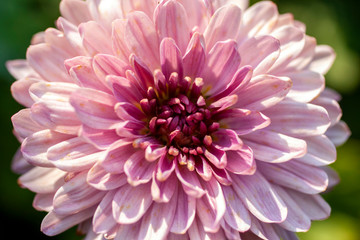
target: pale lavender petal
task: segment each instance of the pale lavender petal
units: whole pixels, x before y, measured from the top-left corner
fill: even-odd
[[[279,77],[265,74],[263,75],[259,75],[253,78],[249,84],[245,87],[240,89],[237,93],[238,99],[236,107],[241,108],[258,111],[262,111],[263,110],[271,107],[283,100],[291,89],[292,83],[290,79],[286,77]]]
[[[144,60],[146,65],[152,70],[159,68],[159,41],[157,33],[154,25],[149,17],[142,12],[133,12],[128,15],[128,19],[125,32],[125,38],[128,46],[134,54]]]
[[[27,172],[33,168],[33,165],[32,165],[26,161],[26,160],[23,156],[21,149],[18,149],[14,155],[12,160],[11,163],[11,170],[16,173],[19,174],[23,174]]]
[[[167,38],[171,38],[174,40],[180,51],[180,52],[185,53],[186,48],[190,38],[190,29],[188,23],[187,14],[185,9],[178,1],[170,0],[171,1],[166,1],[166,3],[162,5],[159,5],[157,14],[155,17],[155,25],[160,39]]]
[[[177,196],[178,200],[176,209],[173,221],[170,230],[172,233],[181,234],[186,234],[186,233],[193,222],[195,217],[196,207],[196,198],[194,198],[185,193],[182,188],[179,186],[177,190],[178,190],[178,194]]]
[[[106,193],[96,189],[86,184],[86,172],[82,172],[77,174],[71,179],[58,189],[55,195],[53,204],[55,213],[63,215],[68,215],[91,208],[93,206],[99,203]]]
[[[19,80],[24,78],[31,77],[35,77],[39,75],[30,67],[28,61],[24,60],[12,60],[6,62],[6,67],[10,73],[13,77]]]
[[[272,131],[264,130],[259,130],[243,137],[244,142],[251,147],[254,151],[254,155],[256,159],[267,162],[278,163],[287,161],[293,158],[301,157],[305,155],[307,151],[307,145],[305,141],[301,139],[290,137],[289,136]]]
[[[229,226],[234,229],[240,232],[244,232],[248,230],[249,230],[251,223],[250,215],[248,211],[236,193],[232,186],[222,186],[222,188],[226,203],[226,210],[224,215],[224,219]]]
[[[308,68],[314,71],[318,72],[322,74],[326,74],[332,65],[335,59],[335,54],[334,50],[330,47],[326,45],[320,45],[315,48],[315,54],[313,59]]]
[[[123,173],[117,174],[109,173],[98,163],[96,163],[89,171],[87,175],[87,179],[86,180],[89,185],[99,190],[105,191],[109,191],[110,190],[115,189],[124,185],[127,183],[127,176]]]
[[[80,130],[79,132],[79,136],[89,143],[96,147],[97,149],[101,150],[105,150],[109,148],[112,143],[116,142],[119,138],[119,136],[117,135],[115,130],[101,130],[92,128],[85,125],[82,125]]]
[[[33,206],[36,210],[40,211],[44,211],[49,212],[53,210],[53,203],[54,193],[42,194],[39,193],[35,195],[33,202]]]
[[[330,119],[326,110],[322,107],[313,104],[296,102],[290,101],[282,101],[275,106],[262,112],[271,119],[271,124],[268,129],[294,137],[305,137],[319,135],[325,133],[330,125]],[[307,117],[311,115],[311,118]]]
[[[77,213],[78,214],[68,215],[61,215],[57,214],[53,211],[49,212],[45,217],[42,222],[41,227],[41,231],[45,233],[46,235],[50,236],[54,236],[65,231],[66,230],[80,223],[93,216],[94,212],[96,208],[94,206],[93,208],[89,208]]]
[[[271,164],[263,162],[258,162],[258,168],[267,179],[273,183],[305,193],[310,194],[316,194],[325,191],[328,185],[328,179],[327,175],[323,170],[319,168],[294,161],[290,161],[282,163],[276,164]]]
[[[345,122],[343,121],[341,121],[335,125],[327,130],[326,132],[326,136],[336,145],[334,146],[339,146],[345,143],[350,136],[351,134],[351,132],[349,128]]]
[[[188,232],[190,239],[226,239],[223,230],[221,229],[215,233],[207,232],[204,229],[204,227],[198,216],[194,219],[193,223],[189,229]]]
[[[101,164],[107,172],[112,173],[123,173],[124,171],[123,167],[125,163],[131,155],[133,155],[136,151],[132,145],[132,143],[127,141],[121,140],[117,140],[119,141],[114,142],[108,149],[103,161],[101,161]]]
[[[181,183],[185,193],[192,197],[199,198],[201,197],[206,193],[201,185],[196,173],[190,171],[186,168],[182,166],[178,166],[176,163],[175,167],[175,171],[178,178]]]
[[[58,188],[64,184],[64,177],[66,173],[62,171],[55,168],[49,168],[35,167],[20,177],[18,180],[19,185],[32,191],[37,193],[46,194],[55,192]]]
[[[152,179],[152,174],[155,169],[156,165],[156,163],[146,161],[143,151],[138,151],[129,157],[129,159],[125,162],[124,167],[124,171],[127,176],[128,176],[128,183],[133,186],[137,186],[148,182]]]
[[[222,41],[229,39],[236,39],[241,26],[240,21],[241,23],[242,14],[241,9],[237,6],[233,4],[229,4],[216,10],[212,16],[208,25],[204,32],[204,36],[206,44],[206,47],[209,51],[217,42]]]
[[[287,215],[287,208],[284,202],[276,192],[271,186],[266,178],[257,171],[256,170],[255,174],[247,176],[241,176],[232,174],[233,182],[233,188],[237,194],[244,204],[253,215],[258,219],[263,222],[268,223],[274,223],[281,222],[285,220]]]
[[[174,218],[175,213],[177,206],[178,199],[177,198],[177,191],[178,185],[174,185],[175,190],[174,194],[168,203],[161,203],[153,202],[152,206],[148,209],[147,213],[143,217],[141,223],[139,234],[139,239],[149,240],[156,239],[162,239],[166,238],[171,226],[171,224]]]
[[[113,216],[116,221],[121,224],[129,224],[137,222],[145,213],[153,202],[151,195],[150,189],[151,183],[146,184],[142,184],[136,187],[130,186],[132,185],[127,184],[119,188],[114,197],[112,203],[112,208]]]
[[[342,116],[342,111],[340,106],[338,102],[334,98],[336,97],[334,96],[324,96],[324,94],[322,94],[322,95],[314,99],[312,102],[313,103],[320,106],[324,107],[327,111],[331,122],[330,128],[331,127],[338,123],[340,120]]]
[[[175,175],[176,174],[171,175],[166,181],[158,181],[156,177],[154,171],[152,179],[151,191],[152,197],[155,202],[162,203],[168,203],[173,196],[175,191],[177,190],[174,186],[178,186],[177,179]]]
[[[29,93],[29,88],[34,84],[42,80],[32,77],[27,77],[22,79],[21,79],[14,82],[11,86],[11,93],[15,100],[19,103],[27,107],[31,107],[34,102]]]
[[[31,117],[31,113],[30,109],[23,109],[19,111],[19,112],[12,116],[11,120],[14,128],[14,130],[19,137],[23,139],[35,133],[36,132],[43,130],[44,128],[34,121]]]
[[[22,143],[21,150],[24,156],[28,162],[36,166],[47,167],[54,167],[53,163],[48,160],[47,155],[47,150],[54,145],[63,141],[73,138],[73,136],[55,132],[47,129],[35,133],[26,138]]]
[[[112,203],[115,193],[116,195],[117,190],[111,190],[113,191],[108,191],[99,204],[94,214],[94,216],[92,222],[94,231],[98,233],[106,233],[118,223],[114,220],[112,213]]]
[[[60,9],[61,15],[65,17],[66,19],[70,21],[76,25],[78,25],[82,22],[86,22],[90,20],[91,20],[90,12],[89,11],[87,5],[84,1],[78,0],[62,0],[60,4]]]

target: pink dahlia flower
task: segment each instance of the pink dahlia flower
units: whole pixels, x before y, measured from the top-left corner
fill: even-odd
[[[308,231],[311,221],[329,217],[330,208],[319,194],[337,182],[336,173],[326,166],[336,160],[335,145],[342,144],[350,134],[346,124],[340,120],[339,95],[324,86],[324,76],[334,60],[333,50],[327,46],[317,46],[315,39],[306,35],[304,25],[294,20],[291,14],[279,14],[276,5],[271,2],[261,2],[247,8],[247,0],[86,0],[63,0],[60,5],[62,15],[57,22],[57,28],[50,28],[34,37],[25,60],[10,61],[7,67],[17,80],[11,87],[14,98],[27,107],[13,116],[14,133],[22,144],[14,159],[13,170],[24,175],[19,178],[19,185],[37,193],[32,206],[48,213],[40,226],[46,235],[56,235],[75,225],[79,225],[79,231],[86,234],[86,239],[268,239],[296,239],[295,232]]]

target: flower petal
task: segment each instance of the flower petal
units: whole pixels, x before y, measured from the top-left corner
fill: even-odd
[[[195,32],[190,40],[183,58],[184,75],[193,78],[197,77],[199,73],[200,74],[203,67],[205,63],[205,44],[204,40],[203,35],[197,32]],[[196,1],[191,1],[194,2]]]
[[[330,125],[330,120],[327,111],[323,108],[319,106],[312,104],[303,103],[290,101],[282,101],[275,106],[262,112],[270,118],[272,123],[268,128],[276,132],[282,133],[294,137],[305,137],[318,135],[323,134],[327,130]]]
[[[186,234],[186,233],[193,222],[195,217],[196,200],[197,199],[190,196],[180,187],[177,188],[178,192],[177,199],[178,197],[177,205],[173,221],[171,225],[170,230],[172,233],[181,234]]]
[[[111,190],[113,191],[108,191],[99,204],[94,214],[94,216],[92,222],[94,231],[98,233],[106,233],[118,223],[114,220],[112,213],[112,202],[117,190]]]
[[[157,163],[146,161],[143,151],[138,151],[129,157],[129,158],[125,163],[124,167],[124,171],[125,173],[128,177],[128,182],[133,186],[137,186],[148,182],[151,180],[153,171],[155,170],[156,164]]]
[[[235,191],[232,186],[222,186],[223,193],[225,198],[226,206],[226,210],[224,215],[224,219],[226,223],[230,225],[230,227],[240,232],[244,232],[248,230],[250,228],[251,222],[250,215],[248,211],[237,195]]]
[[[188,25],[188,20],[186,10],[178,1],[170,0],[165,2],[166,3],[158,6],[157,13],[155,16],[155,25],[160,38],[160,39],[167,38],[172,38],[180,50],[180,52],[185,53],[186,48],[190,38],[190,29]]]
[[[11,60],[6,62],[6,67],[10,73],[14,78],[18,80],[29,77],[35,77],[39,75],[30,67],[30,66],[27,60]]]
[[[66,173],[62,171],[55,168],[49,168],[35,167],[29,171],[21,176],[18,180],[19,185],[25,188],[27,188],[34,192],[43,194],[54,193],[58,188],[64,184],[64,177]]]
[[[108,191],[114,189],[115,189],[124,185],[127,184],[127,177],[124,173],[119,174],[115,174],[109,173],[97,162],[89,171],[87,175],[87,179],[86,180],[89,185],[99,190]]]
[[[162,203],[168,203],[173,196],[176,189],[174,186],[176,185],[177,187],[177,179],[175,175],[175,174],[170,176],[166,181],[158,181],[155,175],[155,172],[153,172],[152,182],[151,189],[152,197],[155,202]]]
[[[293,158],[301,157],[305,155],[307,151],[307,145],[304,140],[291,137],[273,131],[263,130],[259,130],[243,137],[244,142],[251,147],[254,151],[254,155],[257,160],[274,163],[278,163],[287,161]]]
[[[133,12],[128,15],[128,19],[126,27],[125,36],[126,41],[128,46],[135,55],[142,59],[148,67],[152,70],[159,68],[159,41],[157,33],[154,25],[149,17],[145,13],[141,12]]]
[[[129,224],[137,222],[145,213],[153,202],[150,191],[151,187],[151,183],[146,184],[142,184],[136,187],[130,186],[132,185],[127,184],[119,188],[116,193],[112,202],[113,216],[116,221],[121,224]]]
[[[26,106],[27,107],[31,107],[34,102],[29,93],[29,88],[34,84],[40,81],[40,79],[31,77],[27,77],[16,81],[11,85],[11,93],[15,100],[22,105]]]
[[[213,177],[208,181],[202,183],[207,191],[205,195],[201,198],[198,198],[196,204],[197,215],[202,223],[206,232],[215,233],[219,231],[220,227],[220,221],[224,215],[226,210],[226,205],[224,196],[222,191],[221,186]]]
[[[336,145],[334,146],[339,146],[346,142],[346,141],[349,137],[351,134],[351,132],[349,128],[345,122],[343,121],[338,121],[340,122],[330,128],[326,131],[326,136]]]
[[[206,28],[204,32],[204,36],[206,44],[207,49],[210,50],[217,42],[226,40],[231,39],[236,39],[237,36],[240,29],[242,16],[242,11],[237,5],[233,4],[229,4],[222,7],[216,10],[212,16],[209,23]]]
[[[178,164],[175,164],[175,171],[177,176],[179,180],[182,184],[183,190],[184,188],[185,193],[192,197],[199,198],[205,194],[205,190],[202,187],[196,173],[189,171],[186,167],[178,166]]]
[[[328,185],[328,177],[326,173],[320,168],[308,165],[294,161],[290,161],[282,163],[276,164],[271,164],[263,162],[258,162],[258,168],[267,179],[273,183],[305,193],[310,194],[316,194],[325,191]]]
[[[181,79],[183,75],[183,66],[181,53],[174,40],[170,38],[165,38],[161,41],[160,48],[160,60],[162,71],[166,78],[167,79],[171,78],[170,77],[171,73],[175,72],[179,74],[179,78]]]
[[[87,142],[91,144],[95,147],[100,150],[105,150],[109,148],[112,143],[116,142],[119,138],[120,137],[116,134],[115,130],[102,130],[94,129],[85,125],[82,125],[80,130],[79,132],[79,136],[85,140]]]
[[[87,21],[89,22],[84,22],[79,25],[79,32],[81,36],[83,43],[84,48],[85,48],[90,55],[93,56],[98,53],[112,54],[112,47],[108,40],[109,38],[110,40],[110,35],[100,24],[95,21]]]
[[[66,215],[70,215],[89,208],[99,203],[106,193],[96,189],[86,184],[86,172],[82,172],[77,174],[70,180],[58,189],[54,197],[53,206],[54,204],[54,210],[57,214]]]
[[[318,45],[320,46],[316,46],[314,58],[313,57],[312,61],[308,67],[310,70],[318,72],[322,74],[326,74],[332,65],[335,59],[335,54],[334,50],[330,47],[326,45]]]
[[[142,219],[139,234],[139,239],[149,240],[156,239],[162,239],[166,238],[171,226],[171,224],[174,218],[175,213],[177,206],[178,199],[177,198],[177,191],[178,185],[174,185],[175,190],[174,194],[171,198],[169,203],[161,203],[153,202],[152,206],[148,210]]]
[[[78,25],[83,22],[87,22],[87,21],[91,20],[90,12],[89,12],[87,4],[83,1],[79,0],[62,0],[60,4],[60,11],[62,16],[71,22],[76,25]]]
[[[238,99],[236,107],[250,110],[261,111],[275,105],[284,99],[290,90],[292,85],[292,83],[290,79],[286,77],[278,77],[270,75],[265,74],[263,75],[259,75],[253,78],[249,84],[245,87],[240,89],[237,93]]]
[[[57,214],[53,211],[49,212],[45,217],[42,222],[41,227],[41,231],[47,235],[49,236],[53,236],[57,235],[74,226],[92,217],[96,208],[94,206],[93,208],[89,208],[82,211],[76,214],[70,215],[63,215]]]
[[[65,141],[73,137],[73,136],[55,132],[47,129],[35,133],[26,138],[22,143],[21,150],[24,156],[28,162],[36,166],[47,167],[54,167],[53,163],[48,160],[47,155],[47,150],[54,145],[63,141]]]
[[[287,208],[284,202],[278,195],[275,190],[271,187],[268,181],[257,171],[253,175],[245,176],[236,175],[232,174],[233,182],[233,188],[237,194],[244,204],[253,215],[258,219],[263,222],[268,223],[276,223],[281,222],[285,220],[287,215]]]
[[[102,166],[107,172],[116,174],[117,173],[122,173],[124,172],[123,168],[125,163],[131,155],[133,155],[137,150],[132,146],[131,142],[128,142],[123,140],[119,140],[115,142],[108,148],[106,155],[101,163]]]

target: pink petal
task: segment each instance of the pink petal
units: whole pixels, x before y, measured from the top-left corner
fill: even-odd
[[[206,13],[207,10],[205,5],[203,1],[183,0],[178,0],[178,2],[182,4],[186,10],[186,14],[190,29],[198,28],[199,32],[204,32],[204,30],[208,22],[208,16]]]
[[[101,163],[102,166],[107,172],[116,174],[117,173],[122,173],[124,172],[123,168],[125,163],[131,155],[132,155],[138,150],[133,147],[131,142],[128,142],[123,140],[119,140],[115,142],[108,148],[106,155]]]
[[[142,12],[133,12],[128,15],[128,19],[125,33],[125,37],[127,44],[133,53],[144,61],[147,66],[152,70],[159,68],[159,41],[157,33],[154,25],[149,17]]]
[[[206,4],[206,5],[210,11],[211,15],[213,15],[216,10],[228,4],[235,4],[239,7],[244,11],[248,7],[249,3],[249,1],[247,0],[209,0],[205,2]]]
[[[188,25],[187,16],[185,8],[178,2],[173,0],[164,2],[166,3],[158,6],[157,13],[154,17],[155,19],[155,25],[160,39],[167,38],[172,38],[181,51],[179,52],[185,53],[186,48],[190,38],[190,29]]]
[[[44,211],[49,212],[53,210],[53,203],[54,193],[44,194],[39,194],[39,193],[35,195],[33,203],[33,207],[37,210],[40,211]]]
[[[233,179],[233,188],[237,194],[244,204],[253,215],[258,219],[263,222],[270,223],[274,223],[281,222],[285,220],[287,215],[287,210],[286,206],[282,200],[278,195],[272,188],[267,180],[256,170],[255,174],[247,176],[235,175],[231,175]]]
[[[119,118],[125,121],[131,121],[139,123],[143,123],[143,120],[146,119],[146,115],[137,107],[134,105],[130,103],[124,102],[119,102],[115,105],[114,109],[116,113]]]
[[[28,163],[24,157],[20,149],[18,149],[13,157],[13,158],[11,162],[11,170],[16,173],[19,174],[23,174],[27,172],[33,168],[34,166]]]
[[[315,54],[313,59],[308,68],[311,70],[318,72],[322,74],[326,74],[332,65],[335,59],[336,54],[332,48],[326,45],[320,45],[315,47]]]
[[[280,43],[277,39],[267,35],[265,36],[258,36],[250,38],[240,45],[238,50],[242,59],[241,66],[249,65],[253,67],[254,71],[254,76],[258,75],[262,73],[266,73],[275,62],[280,54]]]
[[[87,55],[86,51],[83,46],[82,41],[82,39],[78,30],[78,27],[69,21],[62,17],[59,17],[56,23],[58,29],[63,32],[57,35],[63,35],[64,42],[69,46],[62,49],[67,49],[67,52],[71,55]],[[58,44],[53,44],[56,45]]]
[[[91,144],[100,150],[105,150],[109,148],[111,144],[119,140],[119,136],[116,134],[115,130],[102,130],[94,129],[85,125],[82,125],[80,130],[79,135],[82,138],[87,142]]]
[[[28,77],[35,77],[39,75],[30,67],[30,66],[27,60],[12,60],[6,62],[6,67],[12,76],[18,80]]]
[[[111,40],[112,38],[112,47],[115,54],[122,60],[127,61],[131,52],[129,48],[126,43],[125,39],[126,19],[117,19],[112,22],[112,35]]]
[[[161,41],[160,48],[160,61],[163,74],[165,75],[166,79],[170,78],[171,73],[175,72],[179,74],[179,78],[182,78],[183,74],[183,66],[181,53],[174,40],[170,38],[165,38]]]
[[[213,145],[218,149],[219,149],[223,151],[236,150],[241,149],[243,144],[236,132],[231,129],[220,129],[213,133],[212,134],[212,138],[214,138]]]
[[[240,24],[242,16],[241,9],[237,6],[233,4],[229,4],[216,10],[212,16],[208,25],[204,32],[204,36],[206,44],[208,50],[212,49],[212,48],[217,42],[236,38],[240,29],[241,24]]]
[[[26,107],[31,107],[34,102],[29,93],[29,88],[34,84],[40,81],[40,79],[29,77],[30,78],[25,78],[15,81],[11,86],[11,93],[15,100],[22,105]]]
[[[146,184],[142,184],[136,187],[130,186],[132,185],[127,184],[119,188],[114,197],[112,204],[112,208],[113,216],[116,221],[121,224],[129,224],[137,222],[146,212],[150,206],[153,202],[150,191],[151,187],[151,183]]]
[[[126,69],[127,70],[131,68],[127,62],[125,62],[114,56],[105,54],[98,54],[94,56],[93,61],[93,68],[96,75],[106,86],[108,84],[105,78],[109,75],[121,76],[125,76]]]
[[[62,171],[55,168],[49,168],[35,167],[29,171],[21,176],[18,180],[19,185],[30,190],[34,192],[43,194],[54,193],[58,188],[64,184],[64,177],[66,173]]]
[[[293,26],[288,25],[280,28],[274,31],[271,35],[280,41],[280,49],[281,53],[275,64],[274,64],[270,70],[270,72],[281,72],[288,63],[293,59],[300,54],[303,49],[305,45],[306,40],[304,32],[300,29]]]
[[[307,154],[300,158],[297,158],[296,161],[298,161],[311,165],[317,166],[321,166],[328,165],[332,163],[336,160],[336,149],[332,142],[324,135],[319,135],[321,136],[316,136],[308,138],[305,139],[307,143]]]
[[[195,217],[196,199],[186,194],[181,187],[178,187],[178,194],[177,196],[178,200],[176,209],[173,221],[170,230],[173,233],[180,234],[184,234],[186,233],[193,222]]]
[[[87,4],[85,2],[78,0],[62,0],[60,4],[60,9],[61,15],[71,22],[76,25],[78,25],[83,22],[87,22],[87,21],[91,20],[90,12],[89,12]]]
[[[305,232],[309,230],[311,223],[311,221],[307,215],[303,212],[299,206],[287,192],[287,189],[284,189],[281,187],[273,185],[272,187],[273,187],[286,204],[288,208],[288,213],[287,217],[285,221],[281,223],[278,225],[285,229],[294,232]]]
[[[270,164],[263,162],[258,162],[258,168],[264,175],[268,180],[276,184],[289,188],[294,189],[301,192],[309,194],[316,194],[325,191],[328,185],[328,178],[326,173],[320,168],[308,165],[294,161],[288,161],[288,162],[277,164]]]
[[[237,50],[237,43],[233,40],[226,40],[228,41],[217,42],[214,46],[210,51],[207,57],[206,61],[206,66],[203,71],[201,75],[205,83],[204,87],[209,89],[205,94],[210,95],[217,93],[225,88],[230,82],[232,78],[238,69],[240,62],[240,56]],[[221,79],[221,81],[218,80]]]
[[[287,94],[291,90],[292,83],[290,79],[286,77],[278,77],[270,75],[265,74],[263,75],[259,75],[253,78],[249,84],[245,87],[241,89],[237,92],[238,98],[237,102],[236,107],[241,108],[258,111],[261,111],[274,105],[283,100]]]
[[[236,231],[243,232],[247,231],[250,227],[251,223],[250,216],[248,211],[237,195],[232,186],[222,186],[223,193],[225,198],[226,206],[226,210],[224,215],[224,219],[228,225],[232,228],[236,230]]]
[[[255,216],[251,216],[251,223],[252,221],[251,227],[249,232],[253,232],[256,236],[255,236],[251,234],[249,235],[252,236],[250,239],[264,239],[281,240],[279,236],[275,231],[274,226],[276,226],[276,224],[270,224],[262,222],[254,217]]]
[[[242,20],[242,27],[240,31],[241,33],[239,40],[247,36],[250,37],[257,35],[261,35],[268,34],[272,29],[278,18],[278,13],[277,6],[273,2],[267,1],[262,1],[264,2],[259,2],[253,5],[245,11]]]
[[[71,81],[65,70],[64,62],[68,57],[66,53],[59,49],[52,48],[52,47],[46,44],[39,44],[37,45],[33,45],[28,48],[27,54],[27,58],[30,66],[44,79],[48,81],[55,82],[69,82]]]
[[[226,210],[226,205],[224,196],[220,184],[213,178],[208,181],[203,183],[205,188],[207,192],[202,198],[198,198],[196,204],[197,215],[202,223],[206,232],[217,233],[220,227],[220,221],[224,215]]]
[[[325,96],[321,95],[323,96],[319,96],[311,102],[315,104],[324,107],[327,111],[329,115],[329,117],[331,121],[331,127],[338,123],[340,120],[342,115],[342,111],[340,106],[338,102],[334,98],[329,96],[330,97]]]
[[[197,160],[195,167],[196,171],[205,181],[209,181],[211,179],[212,175],[212,169],[207,160],[207,159],[201,156],[200,155],[200,160],[202,161]]]
[[[115,240],[130,239],[138,239],[138,237],[140,229],[141,224],[137,223],[133,224],[123,224],[119,225],[119,228],[114,239]]]
[[[270,118],[272,123],[268,128],[276,132],[282,133],[290,136],[297,137],[302,137],[313,136],[323,134],[327,130],[330,125],[330,120],[328,115],[325,109],[321,107],[316,105],[297,102],[289,101],[282,101],[275,106],[262,112]]]
[[[112,213],[112,203],[115,193],[116,195],[117,190],[111,190],[113,191],[108,191],[101,201],[96,210],[92,221],[94,231],[98,233],[105,233],[109,232],[110,229],[117,225],[117,223],[114,219]]]
[[[175,213],[177,206],[177,190],[178,184],[175,187],[175,192],[171,199],[169,203],[160,203],[154,202],[145,215],[143,216],[139,233],[139,239],[149,240],[156,239],[164,239],[167,235],[170,229],[172,221],[173,221]]]
[[[293,158],[297,158],[305,155],[307,151],[307,145],[304,140],[291,137],[276,132],[265,130],[260,130],[247,135],[243,137],[244,142],[251,147],[254,151],[254,155],[257,160],[274,163],[278,163],[287,161]]]
[[[202,186],[201,185],[196,173],[192,172],[189,171],[186,167],[178,166],[178,164],[175,164],[175,171],[177,176],[179,180],[182,184],[183,190],[184,188],[185,193],[192,197],[199,198],[205,194],[205,192]]]
[[[108,191],[114,189],[115,189],[124,185],[127,184],[127,176],[124,174],[116,174],[108,173],[98,162],[90,169],[87,175],[87,183],[93,187],[99,190]]]
[[[305,212],[308,217],[312,220],[322,220],[328,218],[331,210],[329,205],[328,204],[320,195],[316,194],[314,195],[304,194],[300,192],[291,190],[287,190],[289,195],[293,198],[301,209],[301,210]]]
[[[155,172],[153,172],[152,182],[151,189],[152,197],[155,202],[162,203],[168,203],[173,196],[176,189],[174,186],[175,184],[177,187],[177,179],[175,175],[175,174],[170,176],[166,181],[158,181],[155,175]]]
[[[45,233],[45,234],[49,236],[53,236],[57,235],[74,226],[84,221],[93,216],[94,212],[96,208],[94,206],[93,208],[89,208],[82,211],[76,214],[70,215],[59,215],[52,211],[47,214],[43,220],[41,226],[41,231]]]
[[[213,164],[218,168],[223,169],[226,167],[227,161],[225,151],[221,150],[220,149],[213,145],[212,145],[208,147],[207,148],[204,152],[204,156]]]
[[[77,114],[79,118],[83,123],[96,129],[115,129],[120,120],[116,115],[114,111],[114,106],[116,102],[115,98],[111,95],[97,90],[83,88],[78,90],[73,93],[70,99],[70,104],[74,107]]]
[[[153,171],[155,170],[156,164],[157,163],[146,161],[143,151],[138,151],[129,157],[129,158],[125,163],[124,167],[124,171],[125,173],[128,177],[128,182],[133,186],[137,186],[148,182],[151,180]]]
[[[201,72],[204,64],[205,62],[205,44],[203,36],[199,33],[195,32],[190,40],[183,58],[184,75],[193,78],[197,77]],[[194,2],[198,2],[196,1],[191,1]]]
[[[77,175],[58,189],[54,197],[53,206],[54,204],[54,211],[58,214],[66,215],[75,213],[89,208],[100,202],[106,193],[96,189],[86,184],[86,172],[82,172],[77,174]]]
[[[155,172],[156,172],[156,174],[155,176],[158,181],[163,182],[161,181],[166,181],[167,179],[172,173],[175,169],[176,161],[176,157],[175,159],[171,159],[168,154],[163,154],[163,156],[161,156],[157,164]]]
[[[31,113],[30,109],[23,109],[19,111],[19,112],[12,116],[11,120],[15,131],[18,136],[23,139],[35,133],[44,129],[45,128],[41,126],[31,119]]]
[[[241,240],[240,236],[239,231],[236,230],[231,227],[223,220],[221,222],[222,231],[223,230],[227,239],[240,240]]]
[[[77,58],[67,60],[66,59],[65,64],[69,69],[69,73],[75,82],[82,87],[91,88],[107,92],[109,92],[109,89],[108,89],[104,80],[98,78],[96,75],[92,65],[93,63],[93,59],[88,57],[75,57]]]
[[[56,144],[69,139],[73,137],[73,136],[55,132],[47,129],[35,133],[26,138],[22,143],[21,150],[24,156],[28,162],[36,166],[47,167],[54,167],[53,163],[48,160],[47,155],[47,150],[52,146]]]
[[[113,93],[117,100],[121,102],[138,103],[139,103],[141,99],[143,99],[142,93],[138,90],[137,86],[134,86],[134,82],[133,82],[126,78],[122,77],[114,76],[111,75],[106,78],[110,85],[112,85]]]
[[[111,37],[109,33],[98,23],[94,21],[87,21],[89,22],[84,22],[79,25],[79,32],[83,41],[83,45],[84,47],[91,56],[93,56],[98,53],[112,54],[112,47],[110,43],[111,42],[107,40]]]
[[[85,142],[79,137],[76,137],[63,141],[50,147],[47,152],[47,158],[58,168],[67,171],[75,172],[89,169],[98,161],[104,156],[104,152],[100,151],[91,145]]]
[[[102,24],[106,29],[110,29],[111,24],[113,20],[118,19],[124,18],[122,8],[122,4],[120,4],[124,1],[100,0],[88,0],[87,2],[90,13],[93,19]]]
[[[254,112],[244,109],[234,108],[221,112],[218,116],[220,120],[220,123],[225,125],[229,128],[233,130],[239,135],[246,135],[253,132],[266,127],[270,124],[270,119],[266,117],[266,116],[259,112]]]
[[[300,72],[292,73],[286,75],[293,81],[293,86],[288,95],[288,97],[295,100],[295,101],[308,102],[314,99],[315,98],[324,90],[325,86],[325,80],[323,76],[323,75],[313,71],[304,71]]]
[[[199,218],[200,217],[196,217],[193,222],[188,231],[188,233],[190,237],[190,239],[226,239],[224,233],[222,229],[221,229],[215,233],[207,232],[206,232],[202,223]]]
[[[252,149],[245,145],[243,145],[241,149],[234,151],[228,151],[226,152],[227,158],[227,164],[226,169],[231,172],[236,174],[247,175],[251,175],[255,172],[256,168],[256,164],[255,163]]]
[[[338,174],[333,168],[326,166],[322,166],[321,169],[325,171],[328,177],[329,181],[328,186],[328,190],[330,190],[340,182],[340,178]]]
[[[330,128],[326,131],[326,136],[336,145],[334,146],[339,146],[345,143],[351,134],[351,132],[349,128],[345,122],[343,121],[339,121],[338,123]]]

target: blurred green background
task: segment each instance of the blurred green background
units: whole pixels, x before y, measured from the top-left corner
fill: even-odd
[[[360,160],[360,115],[357,110],[360,104],[360,18],[358,1],[342,0],[276,0],[280,13],[292,12],[295,18],[307,24],[307,34],[316,37],[319,44],[327,44],[332,46],[338,55],[333,67],[326,77],[328,85],[340,92],[343,96],[341,103],[344,114],[343,118],[348,124],[352,132],[352,136],[346,144],[338,148],[338,161],[332,165],[340,173],[341,183],[324,196],[332,207],[332,216],[327,220],[313,223],[312,227],[308,233],[299,234],[301,240],[360,240]],[[18,187],[17,180],[18,176],[10,171],[10,162],[19,144],[12,134],[11,116],[22,108],[12,98],[9,90],[13,79],[8,73],[4,65],[6,60],[24,58],[32,35],[53,25],[59,15],[58,6],[60,0],[1,0],[0,5],[0,118],[1,133],[0,137],[0,151],[3,155],[0,162],[0,210],[1,222],[0,227],[3,237],[6,232],[11,239],[81,239],[73,229],[56,237],[51,238],[47,237],[40,232],[40,223],[45,214],[32,209],[32,201],[34,194]],[[258,1],[251,1],[252,4]]]

